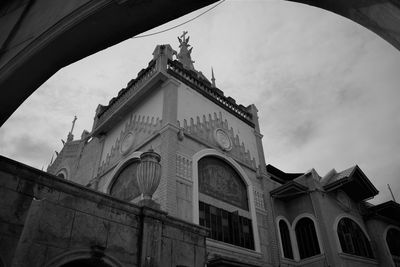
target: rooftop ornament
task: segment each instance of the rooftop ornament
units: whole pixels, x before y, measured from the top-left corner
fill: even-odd
[[[191,53],[193,48],[188,48],[191,46],[188,44],[190,36],[189,38],[189,36],[186,38],[187,31],[184,31],[182,35],[179,37],[178,38],[180,44],[179,46],[180,50],[177,56],[179,62],[181,62],[183,66],[187,69],[191,70],[195,70],[193,64],[195,61],[194,62],[191,58]]]

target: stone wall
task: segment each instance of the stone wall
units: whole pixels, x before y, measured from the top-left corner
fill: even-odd
[[[206,258],[205,245],[205,237],[207,232],[204,228],[170,217],[167,213],[144,206],[140,207],[78,185],[6,158],[0,156],[0,257],[6,266],[61,266],[75,260],[84,260],[104,266],[204,266]]]

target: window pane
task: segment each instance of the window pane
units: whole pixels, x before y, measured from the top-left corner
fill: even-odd
[[[357,223],[352,220],[348,218],[344,218],[339,221],[337,231],[341,247],[343,252],[346,253],[364,257],[373,258],[373,255],[369,240],[367,238],[362,230]]]
[[[293,259],[293,255],[291,241],[290,236],[289,229],[286,223],[282,220],[279,223],[279,227],[282,245],[283,249],[283,253],[285,258]]]
[[[298,221],[295,229],[298,246],[301,259],[307,258],[316,255],[320,254],[320,250],[315,228],[313,221],[309,218],[303,218]]]
[[[253,222],[249,219],[241,216],[236,212],[231,213],[227,211],[213,206],[203,202],[199,202],[199,213],[200,225],[210,228],[210,238],[243,247],[250,249],[254,249],[254,243],[251,222]]]

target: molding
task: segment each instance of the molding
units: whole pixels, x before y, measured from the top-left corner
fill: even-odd
[[[215,156],[225,161],[233,167],[239,174],[245,183],[247,187],[248,199],[249,203],[249,211],[251,215],[253,232],[254,241],[255,247],[255,251],[259,252],[261,251],[259,234],[257,222],[257,217],[254,199],[253,186],[251,181],[245,172],[237,162],[233,159],[229,157],[214,149],[203,149],[193,155],[192,159],[193,165],[192,171],[193,185],[192,197],[193,217],[193,223],[199,224],[199,195],[198,172],[198,161],[202,158],[206,156]]]
[[[236,253],[252,257],[261,258],[262,258],[262,254],[253,250],[248,249],[238,246],[236,246],[232,244],[226,243],[216,240],[214,240],[210,238],[206,238],[206,242],[207,248],[212,247],[225,250],[231,253],[233,252]]]
[[[346,253],[341,252],[337,254],[341,257],[340,258],[351,260],[354,261],[362,262],[362,263],[378,265],[378,261],[374,259],[364,257],[351,254],[348,254]]]

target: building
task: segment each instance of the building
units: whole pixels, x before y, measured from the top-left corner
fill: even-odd
[[[67,181],[74,182],[99,192],[111,202],[140,204],[142,197],[137,178],[143,152],[153,150],[161,156],[161,181],[153,196],[154,201],[160,205],[160,212],[166,212],[171,223],[178,231],[173,237],[184,229],[204,239],[203,227],[210,229],[204,243],[195,244],[194,249],[183,240],[180,249],[193,258],[203,252],[203,260],[181,263],[172,261],[152,266],[203,266],[205,261],[208,266],[400,266],[400,205],[393,201],[374,206],[365,201],[379,193],[358,166],[339,172],[333,170],[322,177],[313,169],[306,173],[286,173],[265,162],[257,111],[255,105],[243,106],[217,88],[213,74],[210,82],[200,71],[194,69],[189,40],[185,32],[179,39],[179,53],[169,45],[158,45],[153,52],[153,60],[105,106],[99,105],[96,111],[92,130],[83,132],[79,140],[74,140],[71,129],[63,148],[48,168],[47,172]],[[118,254],[114,254],[114,259],[107,262],[118,261]],[[171,241],[162,241],[161,252],[164,245]],[[25,253],[23,249],[18,249],[21,256]],[[103,235],[100,230],[95,235]]]

